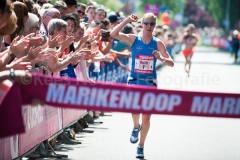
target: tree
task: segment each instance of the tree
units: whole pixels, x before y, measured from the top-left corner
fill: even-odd
[[[219,26],[224,27],[224,23],[223,23],[226,18],[226,12],[227,0],[197,0],[197,2],[205,6],[206,10],[213,18],[215,22],[219,24]],[[237,28],[238,21],[240,20],[240,13],[239,9],[240,5],[240,1],[238,0],[230,0],[229,18],[230,22],[230,28],[235,29],[233,28]]]
[[[202,28],[208,26],[206,27],[210,27],[214,25],[213,19],[204,9],[201,5],[197,4],[195,0],[187,0],[184,10],[184,17],[187,17],[188,20],[185,25],[188,23],[192,23],[195,24],[196,27],[198,27]]]

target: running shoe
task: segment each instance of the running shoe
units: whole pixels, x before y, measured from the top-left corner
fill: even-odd
[[[130,140],[130,142],[134,144],[138,142],[139,139],[138,136],[139,133],[142,128],[142,127],[139,123],[139,127],[138,128],[134,128],[131,135]]]
[[[145,147],[138,145],[137,150],[136,158],[138,158],[143,159],[144,157],[144,150],[143,152],[144,148]]]

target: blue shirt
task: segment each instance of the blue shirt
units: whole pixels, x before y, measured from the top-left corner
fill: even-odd
[[[127,48],[128,46],[129,48],[129,44],[122,43],[122,42],[117,39],[114,39],[113,44],[112,42],[112,47],[111,48],[116,51],[121,51]]]
[[[135,40],[131,47],[132,49],[132,61],[130,77],[134,78],[147,79],[155,79],[157,78],[156,73],[156,60],[157,60],[153,54],[151,53],[155,50],[158,50],[157,43],[157,39],[156,37],[152,37],[152,39],[148,44],[144,44],[142,40],[142,36],[138,35]]]

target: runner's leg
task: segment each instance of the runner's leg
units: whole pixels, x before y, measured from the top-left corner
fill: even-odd
[[[145,141],[150,127],[150,122],[151,114],[142,114],[142,130],[140,132],[140,140],[139,145],[144,146]]]
[[[134,127],[134,128],[138,128],[139,126],[139,120],[140,114],[132,114],[133,121]]]
[[[186,69],[188,64],[188,57],[187,56],[183,56],[185,57],[185,62],[184,69],[186,73],[190,72]]]
[[[191,65],[191,60],[193,55],[193,51],[188,57],[188,65],[189,63],[188,76],[189,76]]]

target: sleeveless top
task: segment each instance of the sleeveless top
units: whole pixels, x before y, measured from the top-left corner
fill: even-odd
[[[157,43],[157,39],[156,37],[152,37],[152,39],[148,44],[144,44],[142,40],[142,36],[138,35],[135,40],[131,47],[132,51],[132,64],[130,76],[131,78],[150,79],[155,79],[157,78],[156,73],[156,60],[157,60],[153,54],[151,53],[155,50],[158,50]]]

